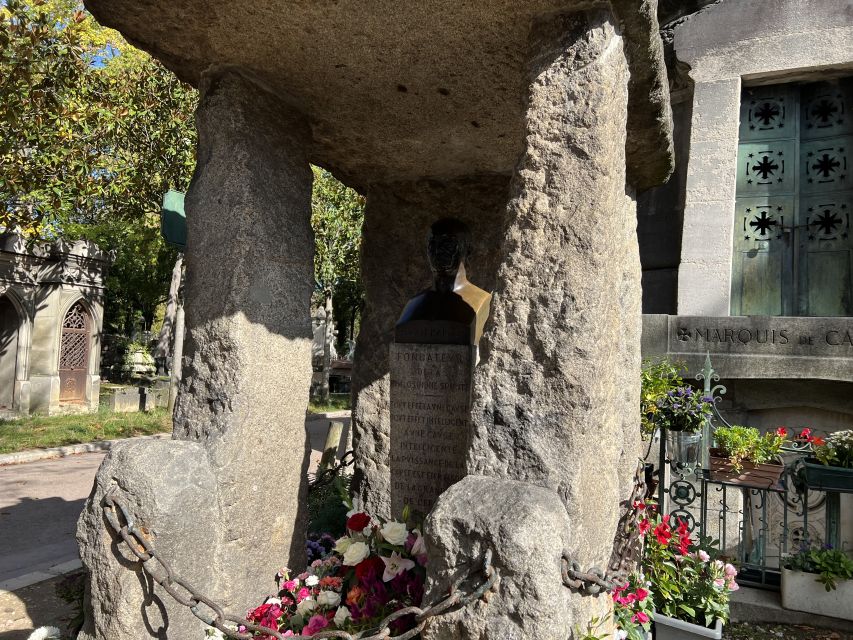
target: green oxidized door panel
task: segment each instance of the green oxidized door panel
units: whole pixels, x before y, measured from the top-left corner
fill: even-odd
[[[732,289],[732,313],[736,315],[783,315],[792,313],[790,256],[791,250],[789,236],[784,231],[794,220],[794,199],[788,195],[772,198],[741,198],[736,201]]]
[[[853,205],[853,193],[847,191],[805,196],[800,200],[800,222],[798,226],[798,314],[814,316],[844,316],[853,315],[853,290],[851,280],[853,269],[853,240],[850,233],[850,212]]]

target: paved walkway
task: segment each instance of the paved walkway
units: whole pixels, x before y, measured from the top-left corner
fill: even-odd
[[[32,629],[22,595],[29,594],[26,599],[33,600],[30,586],[47,580],[80,565],[75,535],[77,519],[92,488],[95,475],[105,453],[97,452],[0,467],[0,640],[26,638],[25,629]],[[312,449],[310,469],[315,470],[321,456],[329,419],[341,420],[349,427],[348,412],[311,417],[305,423]],[[37,597],[49,598],[46,592]]]

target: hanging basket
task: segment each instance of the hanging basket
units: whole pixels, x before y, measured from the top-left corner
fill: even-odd
[[[779,480],[784,470],[784,464],[770,464],[766,463],[758,464],[746,461],[741,462],[742,470],[736,471],[733,464],[720,449],[712,448],[710,452],[710,476],[712,481],[733,484],[762,489],[777,489]]]
[[[853,493],[853,468],[848,468],[825,465],[813,458],[808,458],[801,463],[800,476],[810,489],[824,491],[830,491],[846,493]]]

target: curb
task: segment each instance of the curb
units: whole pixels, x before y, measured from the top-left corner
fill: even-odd
[[[172,434],[164,433],[152,435],[102,441],[97,441],[44,449],[30,450],[0,455],[0,466],[13,465],[64,457],[86,453],[101,452],[109,452],[115,444],[128,441],[170,438]]]
[[[326,419],[349,418],[351,415],[351,410],[342,410],[338,411],[324,413],[310,414],[306,414],[306,422],[312,422],[318,420]]]
[[[0,592],[13,592],[35,584],[61,576],[73,572],[82,568],[82,564],[81,559],[77,558],[53,565],[50,567],[40,571],[36,571],[0,582]]]

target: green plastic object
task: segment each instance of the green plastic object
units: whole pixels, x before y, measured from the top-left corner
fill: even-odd
[[[161,232],[166,242],[182,250],[185,250],[187,239],[187,230],[184,206],[185,193],[173,190],[169,190],[164,196],[161,211]]]

